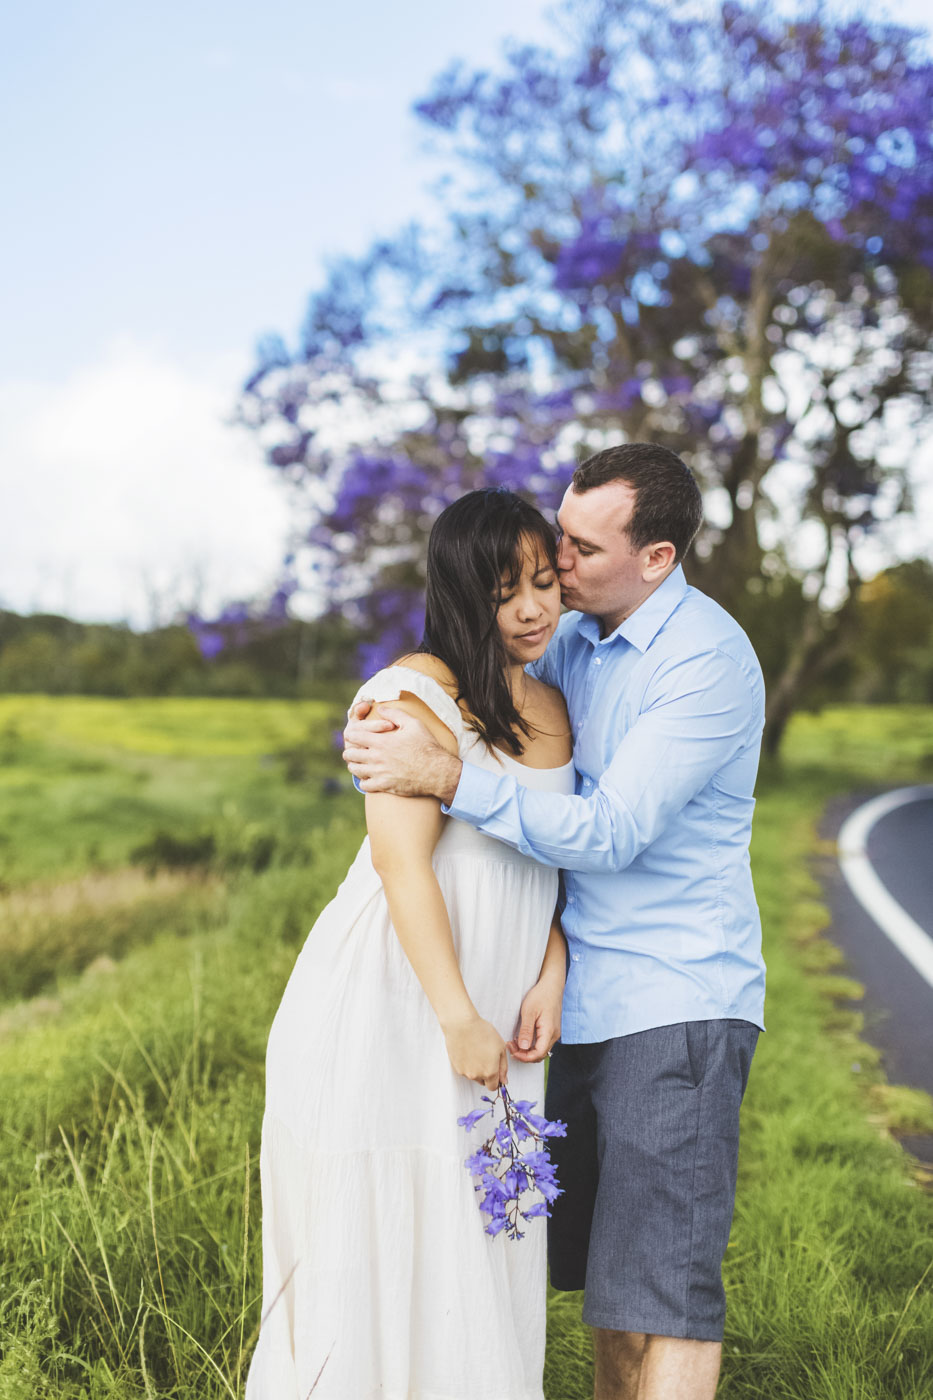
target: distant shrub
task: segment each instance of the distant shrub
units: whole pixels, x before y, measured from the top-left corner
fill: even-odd
[[[185,836],[179,836],[163,829],[157,830],[150,839],[134,848],[130,854],[131,863],[142,866],[150,873],[160,870],[203,869],[229,874],[240,872],[259,873],[267,869],[277,855],[288,857],[278,833],[253,822],[243,821],[235,810],[225,814],[225,818],[216,830],[205,830]]]
[[[129,855],[133,864],[144,866],[151,873],[160,868],[181,869],[201,866],[208,867],[213,863],[216,851],[216,839],[212,832],[206,832],[187,837],[179,837],[160,829],[147,841],[134,848]]]

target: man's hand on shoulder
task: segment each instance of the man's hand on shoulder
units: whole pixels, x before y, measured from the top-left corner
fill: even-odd
[[[355,706],[344,732],[343,760],[365,793],[389,792],[401,796],[436,796],[446,805],[452,802],[459,782],[462,765],[458,757],[439,744],[422,722],[398,706],[381,705],[376,713],[363,702]]]

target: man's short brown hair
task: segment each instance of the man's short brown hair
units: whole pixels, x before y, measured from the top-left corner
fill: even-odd
[[[637,442],[604,449],[590,457],[574,472],[571,483],[574,491],[581,494],[613,481],[623,481],[635,491],[635,504],[627,531],[633,550],[638,551],[654,543],[669,541],[674,545],[677,563],[686,555],[702,521],[702,499],[694,475],[677,454],[666,448],[654,444]]]

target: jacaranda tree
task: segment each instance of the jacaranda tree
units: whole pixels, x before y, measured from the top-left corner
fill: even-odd
[[[439,508],[474,485],[505,483],[554,507],[577,460],[601,446],[628,438],[662,441],[689,461],[704,488],[708,520],[687,573],[747,626],[770,680],[769,745],[776,748],[792,708],[853,645],[861,548],[908,507],[907,475],[915,443],[929,422],[933,317],[933,69],[919,35],[899,26],[816,11],[794,19],[730,2],[699,16],[696,5],[596,0],[564,6],[553,50],[513,45],[495,74],[451,67],[416,109],[447,161],[442,219],[374,247],[366,258],[339,263],[312,302],[298,347],[267,339],[243,395],[242,417],[260,433],[271,464],[300,491],[307,511],[298,561],[312,562],[331,605],[357,616],[373,642],[362,663],[370,666],[416,641],[425,534]]]

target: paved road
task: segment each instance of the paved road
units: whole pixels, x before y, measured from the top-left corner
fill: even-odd
[[[866,1038],[884,1052],[885,1071],[891,1081],[922,1087],[933,1094],[933,986],[883,931],[850,890],[836,861],[826,861],[820,871],[834,921],[828,935],[845,952],[853,975],[865,984]],[[871,867],[890,897],[933,940],[933,796],[889,810],[870,828],[865,850]],[[830,806],[822,834],[835,839],[846,819],[874,795],[858,794]],[[933,1137],[904,1139],[904,1145],[926,1161],[933,1162]]]

